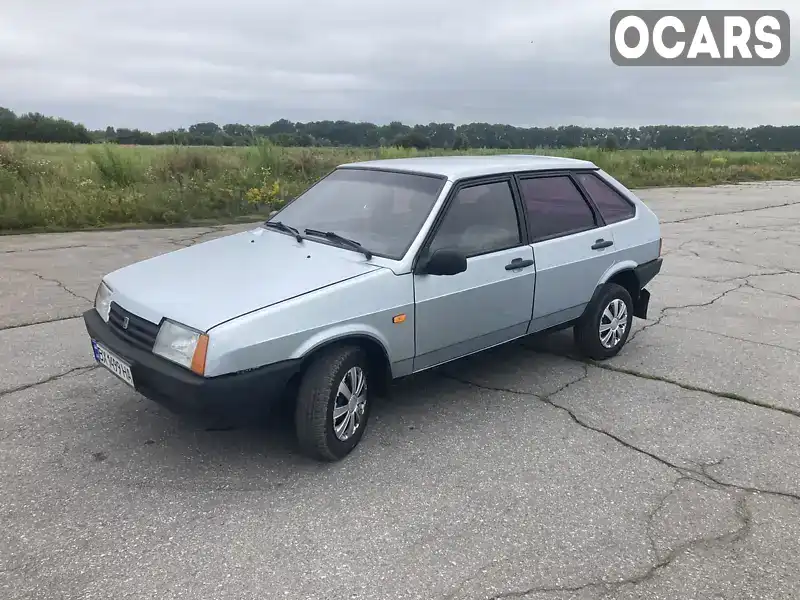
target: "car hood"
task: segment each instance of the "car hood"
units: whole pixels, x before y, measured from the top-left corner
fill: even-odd
[[[260,228],[219,238],[132,264],[109,274],[103,279],[112,290],[112,300],[127,310],[157,324],[165,317],[202,331],[236,317],[372,271],[382,267],[369,263],[361,253],[307,240],[299,244],[292,236]]]

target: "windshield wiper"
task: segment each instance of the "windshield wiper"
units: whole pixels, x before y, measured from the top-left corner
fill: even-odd
[[[372,258],[372,253],[363,247],[359,242],[339,235],[331,231],[326,232],[308,228],[303,231],[307,235],[319,236],[345,244],[364,254],[368,260]]]
[[[303,238],[302,237],[297,229],[287,225],[280,221],[267,221],[262,224],[266,227],[269,227],[292,234],[298,242],[302,242]]]

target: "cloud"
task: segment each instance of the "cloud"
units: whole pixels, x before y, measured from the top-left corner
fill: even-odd
[[[339,0],[272,0],[268,3],[252,3],[248,0],[140,0],[132,3],[119,0],[32,0],[6,7],[0,26],[0,86],[3,103],[18,111],[34,110],[78,120],[94,128],[109,124],[155,130],[189,125],[198,121],[265,123],[281,118],[296,120],[346,119],[379,122],[481,121],[541,126],[567,124],[604,126],[666,123],[751,125],[797,123],[800,76],[796,58],[781,68],[635,68],[614,66],[608,55],[608,19],[616,8],[658,8],[664,4],[650,1],[573,0],[559,3],[541,0]],[[684,3],[677,8],[758,8],[759,2],[708,1]],[[800,14],[791,0],[770,4],[797,18]]]

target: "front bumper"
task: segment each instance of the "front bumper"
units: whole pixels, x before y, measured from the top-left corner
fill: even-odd
[[[191,413],[203,416],[223,418],[240,418],[248,419],[264,413],[283,398],[289,380],[300,368],[300,360],[284,361],[249,371],[212,377],[203,377],[150,352],[136,347],[116,335],[93,308],[83,314],[86,328],[90,337],[106,347],[129,364],[136,391],[151,400],[177,413]]]

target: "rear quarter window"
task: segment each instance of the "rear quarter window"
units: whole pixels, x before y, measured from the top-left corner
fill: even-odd
[[[594,173],[578,173],[574,174],[594,203],[607,224],[611,224],[635,217],[635,207],[616,190]]]

